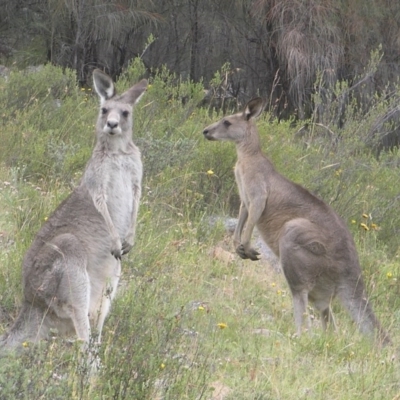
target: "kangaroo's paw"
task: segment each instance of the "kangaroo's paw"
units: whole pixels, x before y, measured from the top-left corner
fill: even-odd
[[[243,245],[239,245],[236,249],[237,254],[243,259],[249,259],[253,261],[255,261],[259,260],[260,253],[259,253],[255,250],[251,248],[246,250]]]
[[[122,245],[120,240],[119,238],[114,240],[113,241],[111,247],[111,253],[116,259],[121,260],[122,252]]]
[[[111,251],[111,253],[117,260],[121,260],[121,249],[115,249]]]
[[[128,253],[133,247],[133,244],[132,244],[127,241],[123,241],[122,246],[122,255],[124,255]]]

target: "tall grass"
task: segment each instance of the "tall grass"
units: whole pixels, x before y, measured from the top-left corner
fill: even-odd
[[[381,155],[379,162],[360,144],[349,134],[333,145],[329,138],[318,135],[312,138],[292,139],[298,128],[294,122],[271,121],[267,114],[257,122],[264,150],[282,173],[309,188],[330,203],[347,222],[356,240],[367,286],[376,314],[392,336],[394,346],[379,350],[360,335],[340,305],[333,304],[339,332],[322,334],[317,314],[313,319],[313,334],[295,338],[291,297],[283,277],[272,269],[265,260],[254,263],[236,258],[230,264],[214,257],[212,250],[217,245],[231,251],[232,247],[223,226],[209,223],[212,216],[237,216],[238,198],[232,170],[235,160],[235,149],[227,143],[208,143],[202,137],[202,128],[218,117],[218,112],[195,107],[202,97],[202,86],[182,80],[163,69],[153,77],[148,92],[136,108],[134,139],[142,150],[145,175],[135,248],[123,261],[123,272],[119,292],[104,327],[103,342],[99,352],[101,366],[97,374],[90,378],[80,359],[78,345],[57,337],[36,347],[21,343],[21,352],[0,359],[0,399],[9,399],[356,399],[392,399],[399,395],[399,363],[396,352],[400,319],[398,230],[400,217],[397,211],[399,154],[395,151]],[[4,331],[16,316],[22,296],[21,279],[22,258],[39,227],[77,182],[91,151],[98,100],[89,90],[77,90],[73,73],[48,66],[33,76],[14,72],[9,82],[1,81],[0,104],[7,121],[1,131],[0,172],[0,280],[1,327]],[[142,76],[143,66],[136,60],[118,81],[120,92]]]

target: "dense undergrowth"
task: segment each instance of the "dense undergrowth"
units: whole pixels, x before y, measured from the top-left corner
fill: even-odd
[[[21,344],[22,353],[0,359],[0,399],[320,399],[395,399],[399,394],[398,328],[400,323],[398,230],[400,225],[398,177],[400,157],[396,149],[378,155],[366,143],[370,120],[358,120],[356,130],[343,130],[335,141],[317,128],[304,137],[294,138],[299,127],[294,121],[278,122],[266,114],[257,121],[263,148],[280,172],[308,188],[331,204],[347,223],[356,240],[367,286],[376,312],[382,323],[391,333],[393,346],[382,350],[374,348],[368,340],[360,336],[343,309],[335,303],[334,310],[339,328],[338,333],[323,335],[315,315],[313,334],[295,338],[290,294],[283,278],[264,262],[245,262],[236,258],[229,265],[211,255],[216,244],[231,250],[223,226],[210,224],[211,216],[237,216],[238,198],[232,170],[235,160],[235,148],[228,143],[209,143],[202,138],[202,128],[220,116],[214,109],[196,107],[203,97],[202,85],[181,80],[164,69],[153,75],[147,94],[136,107],[134,139],[142,151],[145,173],[141,206],[135,247],[124,260],[121,287],[105,325],[100,357],[103,366],[95,376],[89,377],[79,358],[77,346],[58,338],[36,347]],[[17,314],[22,295],[21,278],[22,259],[40,225],[78,182],[93,145],[98,100],[89,88],[77,89],[73,73],[49,65],[34,74],[13,72],[7,81],[0,81],[0,106],[3,121],[0,145],[0,281],[1,327],[4,331]],[[141,78],[144,73],[143,65],[136,59],[116,83],[120,91]]]

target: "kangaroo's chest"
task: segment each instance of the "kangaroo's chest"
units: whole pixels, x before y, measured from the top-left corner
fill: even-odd
[[[260,198],[266,199],[267,184],[263,173],[254,168],[249,168],[249,166],[242,162],[238,161],[235,166],[235,177],[238,188],[239,194],[242,201],[248,209],[251,203],[259,203]]]
[[[129,207],[133,199],[133,182],[135,178],[134,170],[130,164],[119,160],[110,164],[107,182],[107,202],[109,206]]]
[[[122,238],[126,234],[130,227],[132,214],[135,201],[137,201],[136,197],[140,193],[137,189],[141,186],[142,168],[141,160],[134,157],[122,156],[110,159],[107,166],[106,201],[109,212],[115,226]]]

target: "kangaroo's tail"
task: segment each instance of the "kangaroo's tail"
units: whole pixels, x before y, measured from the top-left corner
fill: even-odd
[[[391,340],[387,332],[382,327],[374,312],[365,292],[364,284],[361,278],[360,278],[356,285],[355,289],[351,287],[347,287],[347,290],[342,291],[339,296],[342,302],[349,312],[352,318],[356,323],[362,333],[371,336],[375,336],[379,343],[379,344],[384,346],[391,344]]]
[[[10,350],[18,350],[19,347],[21,350],[25,343],[30,342],[36,342],[43,338],[43,332],[45,316],[43,312],[40,308],[28,303],[24,302],[17,318],[9,330],[0,337],[0,355]]]

